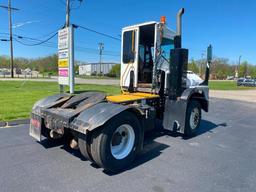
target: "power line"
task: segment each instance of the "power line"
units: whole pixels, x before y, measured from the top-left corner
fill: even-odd
[[[98,51],[97,49],[89,48],[78,46],[76,46],[75,49],[76,51],[84,53],[98,55]],[[38,44],[38,46],[41,46],[53,48],[57,48],[57,44],[52,42],[48,42],[42,43],[41,40],[38,40],[34,38],[28,38],[31,42],[32,39],[32,42],[36,42],[40,41],[40,43],[35,43],[32,45]],[[25,38],[20,36],[19,36],[19,38],[14,38],[15,41],[25,46],[31,46],[31,43],[23,42],[21,41],[27,38]],[[117,52],[109,51],[105,51],[105,53],[101,55],[116,57],[120,57],[120,54]],[[20,40],[21,38],[22,40]]]
[[[9,8],[9,7],[4,5],[0,5],[0,7],[8,10]],[[10,7],[11,10],[17,10],[15,11],[20,10],[18,8]]]
[[[21,44],[25,44],[26,47],[26,44],[38,43],[43,41],[44,40],[28,37],[15,34],[12,35],[17,38],[14,39],[18,40],[16,42],[20,41],[18,42]],[[49,41],[44,43],[39,45],[48,45],[56,47],[55,45],[57,45],[57,44],[53,42],[49,42]],[[8,33],[7,33],[3,33],[1,34],[8,35]],[[25,40],[26,42],[23,41]]]
[[[57,43],[49,41],[42,43],[40,42],[45,41],[45,40],[34,38],[26,36],[18,35],[19,34],[14,34],[12,35],[16,37],[15,40],[19,41],[20,44],[27,46],[28,43],[28,46],[32,44],[36,44],[41,43],[38,45],[42,46],[54,48],[57,48]],[[98,54],[98,49],[85,47],[81,46],[76,46],[75,49],[76,51],[83,52],[91,54]],[[102,55],[110,56],[114,56],[118,57],[120,56],[120,52],[111,51],[106,49]],[[0,31],[0,35],[1,34],[9,36],[9,33],[1,33]]]
[[[61,26],[56,29],[46,34],[38,36],[40,37],[38,38],[42,38],[47,37],[51,35],[60,29],[62,29],[65,25],[66,24],[61,24],[63,25],[59,25]]]
[[[44,40],[30,37],[26,36],[18,35],[19,34],[14,34],[12,35],[16,37],[14,40],[19,43],[25,46],[42,46],[52,48],[57,48],[57,43],[49,41],[51,39],[57,34],[56,30],[47,34],[53,34],[51,33],[56,32],[48,38]],[[98,49],[88,48],[80,46],[76,46],[75,49],[76,51],[91,54],[98,54]],[[109,51],[106,50],[102,55],[116,57],[120,57],[120,53],[119,52]],[[9,35],[9,33],[0,33],[1,34],[10,36]],[[1,41],[9,41],[6,39],[1,39]],[[44,36],[46,36],[45,34]],[[25,42],[26,41],[28,42]]]
[[[75,28],[78,28],[79,27],[85,30],[98,34],[112,39],[119,41],[120,41],[122,40],[118,38],[111,35],[109,35],[105,33],[100,32],[93,29],[88,28],[80,25],[73,24]]]
[[[24,43],[20,41],[15,38],[15,42],[16,40],[17,42],[27,46],[35,46],[40,45],[47,42],[58,34],[58,32],[55,32],[53,35],[46,39],[42,41],[37,43],[31,44]]]

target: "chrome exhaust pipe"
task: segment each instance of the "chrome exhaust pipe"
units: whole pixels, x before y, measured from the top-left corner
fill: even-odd
[[[58,128],[60,129],[54,129],[50,131],[50,134],[49,134],[52,139],[57,139],[61,138],[64,134],[64,129],[62,128]]]
[[[182,34],[182,15],[184,14],[185,10],[184,8],[181,8],[177,14],[176,19],[176,26],[177,24],[176,29],[176,34],[177,36],[181,36]]]
[[[75,139],[72,139],[70,142],[70,147],[73,149],[78,149],[78,143],[77,139],[73,138]]]
[[[183,7],[182,10],[181,8],[177,14],[176,19],[176,35],[174,39],[174,47],[177,48],[182,48],[182,15],[184,14],[185,10]]]

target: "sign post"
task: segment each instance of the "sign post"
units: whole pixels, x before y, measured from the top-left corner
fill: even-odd
[[[70,93],[73,94],[74,92],[74,49],[73,42],[74,44],[73,31],[73,27],[72,25],[69,27],[67,27],[58,31],[58,78],[58,82],[60,85],[60,89],[62,93],[64,90],[64,85],[68,85],[70,89]]]

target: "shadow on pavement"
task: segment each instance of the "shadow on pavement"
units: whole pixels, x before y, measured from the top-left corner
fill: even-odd
[[[212,130],[218,127],[225,127],[228,125],[225,123],[216,124],[210,121],[206,120],[203,120],[202,118],[200,125],[199,129],[198,129],[196,134],[192,136],[188,137],[183,135],[183,134],[175,132],[169,131],[165,131],[166,135],[168,135],[172,137],[180,137],[186,140],[197,137],[198,136],[199,136],[208,132],[212,132]]]
[[[207,132],[212,132],[212,130],[218,127],[226,127],[227,125],[227,123],[223,122],[225,123],[216,124],[212,122],[206,120],[202,120],[200,126],[196,135],[197,136],[201,135]]]
[[[153,159],[159,157],[157,156],[161,155],[162,151],[171,146],[155,141],[156,138],[161,137],[166,135],[165,131],[153,131],[149,133],[148,133],[145,135],[144,144],[143,150],[139,153],[134,161],[131,166],[130,166],[124,170],[118,173],[114,173],[103,170],[104,173],[110,176],[117,175],[128,170],[134,169],[135,168]]]
[[[46,149],[55,147],[60,146],[65,144],[67,142],[63,139],[59,139],[53,140],[55,139],[48,139],[46,138],[44,139],[40,142],[37,143],[41,144],[45,149],[46,147]]]
[[[115,175],[117,175],[123,172],[137,167],[153,159],[158,157],[162,152],[162,151],[171,146],[155,141],[155,139],[156,139],[163,136],[178,137],[185,140],[193,138],[193,137],[187,138],[189,137],[185,137],[181,134],[164,130],[160,127],[160,128],[155,130],[148,133],[146,133],[144,141],[144,147],[142,151],[138,154],[133,164],[126,169],[121,172],[117,173],[113,173],[106,171],[103,170],[104,173],[110,176]],[[65,141],[65,139],[53,140],[49,140],[45,139],[40,143],[46,148],[50,148],[54,147],[61,146],[60,148],[77,157],[84,161],[88,161],[81,154],[79,150],[70,149],[69,142]],[[207,132],[211,132],[214,129],[218,127],[224,127],[228,125],[226,123],[216,124],[212,122],[206,120],[202,120],[201,123],[200,127],[197,133],[194,137],[196,137],[203,134]],[[91,166],[95,168],[99,168],[95,163],[91,163]]]

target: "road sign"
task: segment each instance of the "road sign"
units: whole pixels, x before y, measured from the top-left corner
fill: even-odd
[[[58,53],[58,57],[59,59],[63,59],[68,58],[68,49],[63,49],[65,50],[60,50]]]
[[[74,62],[73,35],[73,26],[72,26],[64,28],[58,31],[58,72],[59,76],[58,81],[60,85],[68,85],[70,88],[70,93],[74,93]]]
[[[68,68],[69,65],[67,64],[69,64],[68,59],[69,58],[64,58],[66,59],[59,59],[58,64],[59,70],[63,68]]]
[[[58,31],[58,50],[67,49],[69,48],[69,28],[65,28]]]
[[[62,77],[68,77],[69,74],[67,73],[69,72],[68,68],[62,68],[60,69],[59,70],[59,76]]]
[[[58,65],[59,83],[61,85],[69,85],[69,47],[69,28],[65,28],[58,31]]]

